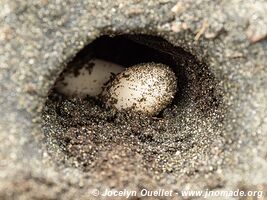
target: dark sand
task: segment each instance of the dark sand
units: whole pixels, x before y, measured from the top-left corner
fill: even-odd
[[[98,0],[56,1],[2,0],[0,4],[0,92],[0,199],[11,200],[47,199],[52,200],[78,200],[101,199],[91,195],[90,190],[111,188],[154,189],[163,188],[175,190],[195,189],[232,190],[238,189],[267,191],[267,103],[267,46],[266,37],[267,33],[266,0],[248,1],[231,0],[227,1],[199,0],[180,0],[180,8],[173,13],[173,7],[178,4],[176,0],[148,0],[144,1],[128,0]],[[178,56],[175,62],[167,56],[164,63],[172,66],[176,71],[180,87],[178,95],[170,106],[156,119],[113,113],[90,101],[47,99],[48,93],[67,64],[79,51],[102,35],[116,36],[123,34],[142,34],[159,36],[194,56],[195,60],[176,50],[171,56]],[[169,46],[159,47],[157,42],[135,38],[133,40],[165,52],[170,52]],[[144,60],[143,51],[134,51],[136,55]],[[84,110],[76,105],[84,104]],[[173,66],[178,61],[180,67]],[[85,127],[85,133],[80,130]]]
[[[52,157],[59,152],[64,155],[57,162],[80,168],[90,176],[95,175],[97,179],[110,180],[116,180],[117,184],[128,188],[132,183],[130,178],[122,181],[122,176],[147,178],[151,176],[151,182],[162,180],[165,187],[169,184],[163,179],[170,175],[174,180],[182,176],[195,177],[196,173],[201,176],[207,174],[212,175],[214,171],[229,164],[227,160],[228,149],[227,147],[228,139],[222,135],[223,120],[226,110],[221,93],[221,89],[208,67],[200,63],[190,54],[163,41],[156,43],[152,38],[153,43],[150,47],[160,46],[161,51],[165,52],[172,57],[172,67],[178,77],[183,77],[179,81],[178,90],[175,98],[172,103],[157,116],[146,116],[128,111],[119,112],[105,107],[101,101],[90,97],[82,99],[78,97],[66,97],[60,94],[55,90],[51,91],[43,111],[43,128],[48,148]],[[74,67],[77,63],[87,62],[84,58],[87,54],[75,58],[66,69],[66,73],[73,73],[78,75]],[[115,174],[113,170],[119,170]],[[215,181],[214,185],[219,184]],[[142,184],[141,180],[138,184]]]

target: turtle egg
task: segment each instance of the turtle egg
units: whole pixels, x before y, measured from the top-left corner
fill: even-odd
[[[115,78],[109,85],[103,93],[104,101],[108,107],[114,107],[119,110],[128,109],[135,112],[142,113],[148,115],[156,115],[170,104],[176,92],[177,88],[177,82],[175,74],[167,65],[156,63],[143,63],[128,68],[124,71],[118,74]]]
[[[71,70],[64,72],[63,77],[61,77],[55,86],[56,90],[61,93],[67,96],[78,96],[83,97],[87,95],[94,97],[97,97],[102,91],[105,85],[110,79],[112,75],[117,74],[124,70],[125,68],[117,64],[106,61],[99,59],[93,59],[88,62],[84,64],[81,68],[77,69],[75,73]]]

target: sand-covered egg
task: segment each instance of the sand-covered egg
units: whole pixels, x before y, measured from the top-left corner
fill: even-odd
[[[78,96],[83,97],[87,95],[95,97],[101,93],[105,85],[110,79],[113,76],[123,71],[125,68],[117,64],[103,60],[99,59],[93,59],[78,68],[73,70],[65,71],[55,86],[56,90],[61,93],[67,96]]]
[[[115,79],[111,82],[107,88],[103,93],[104,101],[107,104],[105,105],[114,107],[119,110],[127,109],[131,109],[132,111],[142,113],[148,115],[155,115],[157,114],[170,104],[176,92],[177,88],[177,82],[175,73],[166,65],[158,63],[143,63],[128,68],[124,71],[117,75]]]

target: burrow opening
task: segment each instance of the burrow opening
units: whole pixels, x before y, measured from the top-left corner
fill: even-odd
[[[80,51],[66,67],[64,71],[79,69],[93,58],[103,59],[126,67],[145,62],[156,62],[165,64],[171,67],[177,76],[178,84],[178,90],[172,103],[156,117],[148,117],[129,113],[115,112],[103,108],[99,102],[92,98],[67,97],[61,94],[53,87],[50,92],[43,113],[43,129],[45,134],[48,149],[52,157],[56,155],[57,162],[77,167],[92,174],[105,170],[109,171],[113,166],[119,168],[123,171],[132,169],[132,174],[146,174],[150,172],[159,174],[167,172],[175,175],[182,171],[191,174],[202,169],[203,171],[216,168],[217,159],[213,163],[214,154],[210,150],[220,135],[220,125],[223,119],[222,98],[221,91],[216,80],[205,63],[200,63],[195,56],[159,37],[148,35],[136,35],[126,34],[113,36],[104,35],[98,38]],[[190,163],[194,156],[199,155],[200,149],[204,159]],[[120,161],[114,161],[111,157],[116,155]],[[204,162],[210,163],[205,167]],[[136,168],[137,162],[141,167]]]

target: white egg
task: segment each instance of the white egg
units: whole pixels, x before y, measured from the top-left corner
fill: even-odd
[[[94,97],[98,96],[103,90],[105,84],[109,81],[113,74],[117,74],[123,71],[125,68],[117,64],[102,60],[98,59],[92,59],[81,68],[78,71],[78,75],[76,75],[70,71],[66,71],[61,79],[56,83],[55,87],[57,91],[67,96],[78,96],[83,97],[87,95]]]
[[[177,89],[177,82],[175,73],[167,66],[163,64],[153,63],[144,63],[128,68],[116,76],[116,77],[110,84],[103,93],[103,99],[107,106],[112,106],[119,110],[127,109],[148,115],[156,115],[167,106],[171,103],[172,99],[173,99]]]

